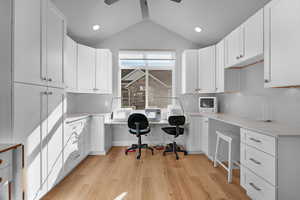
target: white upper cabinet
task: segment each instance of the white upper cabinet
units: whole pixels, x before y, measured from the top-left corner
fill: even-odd
[[[14,54],[14,81],[18,82],[42,85],[47,85],[55,87],[63,87],[63,53],[65,29],[65,20],[63,16],[51,2],[50,0],[27,0],[29,1],[16,0],[14,3],[14,45],[13,50]]]
[[[198,67],[199,51],[197,50],[185,50],[182,55],[182,75],[181,73],[182,81],[182,94],[189,94],[194,93],[197,91],[198,87]]]
[[[35,84],[48,84],[45,80],[42,79],[46,77],[46,66],[41,67],[41,0],[14,0],[14,45],[13,49],[14,53],[14,81]]]
[[[78,45],[78,67],[78,87],[79,91],[84,92],[92,92],[95,88],[95,76],[96,54],[96,50],[93,48],[79,44]]]
[[[216,92],[224,92],[224,81],[225,61],[225,49],[224,40],[223,40],[217,44],[216,47]]]
[[[236,65],[239,61],[239,60],[243,55],[243,31],[242,27],[239,27],[236,29],[225,38],[226,52],[226,58],[225,60],[226,68],[229,67]]]
[[[265,19],[264,27],[265,37],[265,48],[264,53],[265,59],[265,69],[264,71],[265,87],[279,87],[300,86],[300,81],[299,75],[300,71],[300,61],[298,57],[300,49],[300,16],[299,12],[300,8],[300,1],[296,0],[274,0],[267,4],[264,9]]]
[[[77,43],[70,38],[71,37],[66,36],[65,43],[65,48],[64,67],[65,81],[66,87],[68,91],[72,91],[77,89]]]
[[[111,94],[112,92],[112,54],[110,50],[106,49],[97,49],[96,52],[96,66],[95,70],[96,74],[96,81],[95,92],[98,93],[107,94]]]
[[[251,17],[242,25],[236,29],[225,38],[225,68],[235,67],[239,67],[247,65],[254,63],[263,59],[263,40],[264,36],[263,31],[263,8]]]
[[[47,0],[47,5],[44,12],[45,23],[42,23],[46,26],[43,29],[43,36],[44,34],[43,42],[47,42],[42,46],[47,47],[42,49],[43,55],[43,64],[46,64],[47,72],[47,80],[49,86],[58,87],[62,88],[64,83],[63,72],[64,45],[65,33],[65,21],[63,16],[51,2],[50,0]]]
[[[264,38],[263,29],[264,14],[263,8],[256,13],[256,14],[251,17],[245,22],[243,26],[244,30],[244,55],[242,58],[243,62],[245,60],[251,59],[255,60],[259,59],[263,59],[263,49],[264,41],[263,36]],[[251,61],[247,62],[251,64]]]
[[[202,93],[212,93],[216,92],[216,50],[215,46],[211,46],[199,50],[199,59],[198,78],[198,84],[199,92]]]
[[[225,41],[223,40],[217,44],[216,47],[216,92],[218,93],[229,92],[238,91],[240,88],[240,71],[236,69],[225,69]]]

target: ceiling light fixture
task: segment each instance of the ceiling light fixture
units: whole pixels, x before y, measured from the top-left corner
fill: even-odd
[[[95,32],[96,31],[100,29],[100,25],[93,25],[92,28]]]
[[[195,32],[200,33],[202,30],[200,27],[195,27]]]

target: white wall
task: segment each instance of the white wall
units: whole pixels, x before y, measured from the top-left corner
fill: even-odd
[[[145,50],[149,49],[152,50],[172,50],[176,51],[176,70],[175,68],[176,89],[175,96],[179,96],[181,87],[181,79],[180,75],[181,67],[181,54],[184,49],[188,49],[199,48],[199,46],[168,30],[161,26],[154,23],[150,21],[146,20],[116,34],[94,46],[100,48],[107,48],[112,50],[113,56],[113,87],[114,95],[118,97],[118,88],[119,90],[118,81],[119,76],[118,71],[118,54],[119,50],[129,49],[136,50],[140,49]],[[103,112],[102,109],[107,110],[104,105],[108,97],[103,96],[105,95],[74,94],[69,96],[70,101],[72,101],[69,111],[73,113],[84,112]],[[73,104],[75,101],[75,105]]]

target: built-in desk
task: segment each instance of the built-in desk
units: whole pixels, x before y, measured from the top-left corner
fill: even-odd
[[[199,131],[193,130],[192,134],[207,135],[207,152],[205,152],[209,158],[213,158],[216,144],[216,131],[228,130],[229,129],[233,132],[240,134],[240,149],[241,185],[252,199],[269,200],[299,199],[300,193],[299,187],[300,183],[300,160],[299,156],[300,150],[300,125],[289,125],[276,122],[266,122],[248,119],[232,115],[219,113],[190,113],[192,123],[198,123],[194,118],[198,119],[200,125],[202,121],[207,123],[202,123],[202,127],[198,128]],[[200,138],[205,140],[206,137],[200,137]],[[226,148],[223,152],[226,154]],[[191,124],[192,128],[195,125]]]

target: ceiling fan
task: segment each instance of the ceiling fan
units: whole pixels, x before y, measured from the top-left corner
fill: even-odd
[[[142,15],[144,19],[149,18],[149,10],[147,0],[140,0],[141,9]],[[111,5],[119,1],[120,0],[104,0],[105,4],[110,5]],[[179,3],[183,0],[169,0],[177,3]]]

